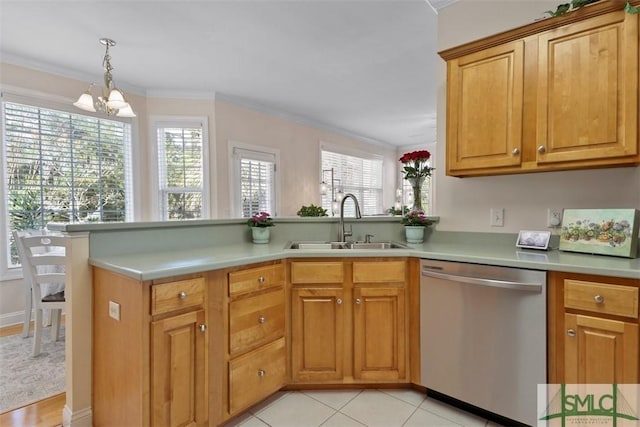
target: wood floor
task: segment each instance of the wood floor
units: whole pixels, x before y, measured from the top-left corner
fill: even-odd
[[[62,393],[57,395],[35,403],[6,413],[0,414],[0,426],[5,427],[22,427],[26,426],[39,427],[56,427],[62,425],[62,413],[66,400],[66,394]],[[22,324],[3,328],[0,328],[0,337],[5,336],[14,335],[22,333]]]

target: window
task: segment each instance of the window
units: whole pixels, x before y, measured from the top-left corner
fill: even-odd
[[[206,138],[205,126],[200,122],[175,121],[177,122],[156,122],[156,130],[158,161],[158,195],[160,216],[161,220],[172,220],[202,218],[208,216],[205,204],[204,173]]]
[[[3,102],[3,178],[7,196],[5,208],[5,231],[9,245],[7,252],[7,267],[16,267],[19,262],[16,249],[11,236],[11,230],[37,229],[44,228],[48,222],[124,221],[133,219],[130,153],[131,125],[121,121],[81,115],[13,102]]]
[[[358,199],[362,215],[375,215],[383,213],[382,186],[382,159],[378,156],[357,156],[340,153],[323,149],[321,153],[321,162],[323,173],[323,181],[327,182],[329,188],[326,195],[322,195],[322,207],[328,211],[338,213],[337,210],[333,210],[332,194],[338,194],[341,190],[344,194],[353,193]],[[354,203],[348,202],[345,206],[345,215],[354,217],[355,213]],[[335,192],[332,192],[331,184],[328,171],[333,170],[334,176]]]
[[[232,193],[234,197],[234,209],[237,216],[250,217],[256,213],[266,211],[273,216],[277,215],[276,200],[276,175],[278,155],[278,151],[267,151],[261,147],[252,147],[232,143],[230,148],[233,158],[233,165]]]

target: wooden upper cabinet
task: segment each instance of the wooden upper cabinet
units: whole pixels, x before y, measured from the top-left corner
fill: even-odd
[[[523,69],[524,53],[522,40],[506,44],[491,48],[451,60],[448,64],[447,157],[447,174],[460,170],[520,165],[522,125],[523,87]]]
[[[538,37],[539,51],[537,137],[537,163],[543,163],[606,159],[614,163],[616,157],[634,156],[638,155],[638,16],[619,11],[569,25],[543,33]]]
[[[447,176],[477,176],[635,165],[640,163],[638,126],[639,104],[639,16],[623,12],[624,2],[611,0],[595,3],[560,17],[546,19],[440,52],[440,56],[447,61]],[[632,5],[640,5],[640,0],[632,0]]]

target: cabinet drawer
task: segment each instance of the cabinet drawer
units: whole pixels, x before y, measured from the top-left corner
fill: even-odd
[[[232,355],[239,353],[284,336],[285,314],[285,304],[284,289],[237,300],[230,303],[229,315],[230,341],[229,347]]]
[[[382,262],[353,262],[353,283],[395,282],[405,282],[405,277],[406,261],[384,261]]]
[[[305,284],[334,283],[338,283],[342,284],[344,280],[344,268],[342,262],[291,262],[291,282],[294,284]]]
[[[233,297],[239,295],[282,285],[284,284],[284,268],[281,264],[251,268],[245,270],[237,271],[229,273],[229,296]]]
[[[571,308],[607,314],[623,316],[633,318],[638,318],[638,288],[627,286],[589,282],[566,279],[564,282],[564,304],[566,308]]]
[[[152,303],[151,314],[156,315],[165,313],[184,308],[200,306],[204,303],[204,291],[205,289],[204,278],[196,278],[155,285],[153,285],[151,290],[152,296],[151,295]]]
[[[246,408],[276,391],[285,384],[286,376],[286,349],[284,337],[229,362],[229,414],[234,414]]]

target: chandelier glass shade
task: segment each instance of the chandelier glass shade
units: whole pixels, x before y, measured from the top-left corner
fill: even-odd
[[[78,99],[73,105],[83,110],[93,112],[102,112],[110,116],[114,115],[118,117],[122,117],[131,118],[136,116],[130,104],[126,101],[123,93],[118,89],[115,86],[111,72],[113,69],[110,62],[109,48],[115,46],[116,42],[107,38],[102,38],[99,42],[105,46],[105,55],[103,59],[104,77],[104,87],[102,91],[102,95],[95,100],[92,94],[92,89],[95,84],[91,83],[86,91],[80,95]]]

